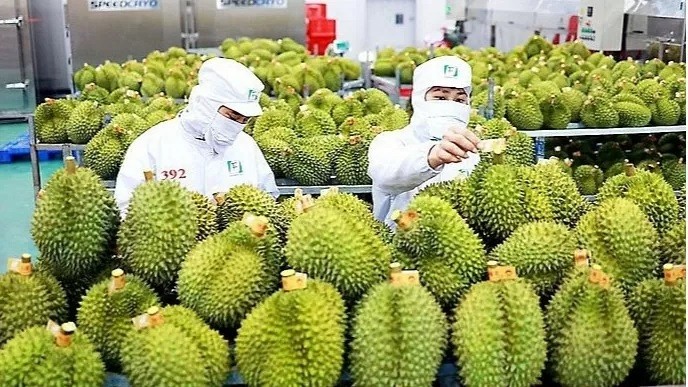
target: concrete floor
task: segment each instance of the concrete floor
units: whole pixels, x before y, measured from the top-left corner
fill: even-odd
[[[0,164],[0,273],[7,271],[6,258],[11,257],[17,257],[21,254],[27,252],[35,256],[38,252],[31,239],[30,230],[31,220],[34,207],[32,174],[30,161],[16,161],[10,164]],[[0,124],[0,146],[16,138],[27,131],[28,125],[23,123],[20,124]],[[62,162],[57,159],[40,163],[43,185],[54,172],[62,166]]]

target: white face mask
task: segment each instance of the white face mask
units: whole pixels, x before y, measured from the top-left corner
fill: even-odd
[[[420,113],[422,120],[418,126],[419,134],[423,140],[428,140],[439,141],[450,127],[455,126],[466,128],[469,122],[471,111],[470,105],[454,101],[438,100],[433,100],[429,101],[419,101],[422,103],[416,105],[416,109],[414,109],[414,116]]]
[[[205,131],[205,139],[212,148],[216,154],[223,154],[226,149],[231,146],[237,137],[243,130],[246,125],[239,123],[224,116],[217,111],[215,115]]]

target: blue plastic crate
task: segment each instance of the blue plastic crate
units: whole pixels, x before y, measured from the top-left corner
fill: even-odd
[[[28,160],[30,157],[30,142],[28,132],[7,143],[0,146],[0,164],[13,163],[11,162],[22,160]],[[58,150],[42,150],[38,151],[38,161],[44,161],[61,157],[62,152]]]

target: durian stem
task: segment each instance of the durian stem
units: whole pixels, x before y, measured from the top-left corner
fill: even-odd
[[[576,267],[588,266],[588,251],[584,249],[577,249],[574,253],[574,262]]]
[[[153,174],[152,170],[146,170],[142,173],[144,173],[144,177],[146,182],[149,182],[153,180]]]
[[[631,163],[626,163],[625,166],[624,170],[626,175],[629,177],[630,177],[634,176],[636,171],[634,165]]]
[[[217,204],[217,205],[221,205],[224,203],[225,199],[225,195],[221,193],[215,193],[213,196]]]
[[[61,325],[59,333],[55,337],[55,341],[57,346],[62,347],[67,347],[71,345],[73,333],[76,331],[76,325],[72,322],[68,322]]]
[[[242,221],[249,229],[254,236],[261,238],[266,234],[268,226],[268,218],[261,216],[256,216],[252,214],[248,213],[244,213]]]
[[[671,286],[675,284],[679,279],[685,279],[685,265],[681,265],[665,264],[663,267],[663,271],[665,284]]]
[[[112,286],[114,290],[121,290],[126,285],[126,281],[125,277],[124,272],[122,269],[118,268],[119,269],[116,269],[111,272],[112,282]]]
[[[33,268],[31,262],[31,255],[27,253],[23,253],[21,257],[21,261],[19,265],[19,274],[23,276],[29,276],[33,273]]]
[[[492,282],[496,282],[500,280],[500,273],[498,269],[498,265],[497,261],[492,260],[487,263],[488,267],[487,272],[488,270],[488,280]]]
[[[76,164],[75,159],[73,156],[69,156],[65,158],[65,167],[67,174],[73,175],[76,171]]]
[[[307,276],[302,273],[297,273],[294,269],[289,269],[281,272],[282,282],[282,290],[288,292],[307,288]]]
[[[149,326],[152,327],[157,326],[163,323],[164,322],[163,315],[161,312],[160,308],[157,306],[153,306],[149,308],[148,309],[146,313],[147,313],[149,317]]]

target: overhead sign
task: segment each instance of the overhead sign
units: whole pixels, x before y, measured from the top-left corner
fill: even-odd
[[[217,0],[217,9],[247,8],[287,8],[288,0]]]
[[[89,11],[132,11],[155,10],[160,10],[161,0],[89,0]]]

